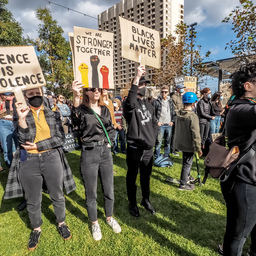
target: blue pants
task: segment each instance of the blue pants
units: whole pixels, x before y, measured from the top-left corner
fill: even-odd
[[[210,124],[211,134],[218,133],[219,133],[220,124],[221,116],[215,116],[215,119],[210,121]]]
[[[12,121],[0,119],[0,138],[1,146],[3,150],[4,155],[4,159],[6,163],[7,166],[10,167],[13,157],[13,152],[15,152],[16,148],[18,145],[18,141],[16,132]]]
[[[224,238],[224,245],[223,250],[225,256],[241,256],[242,254],[243,246],[245,242],[247,237],[251,234],[251,246],[250,251],[255,254],[249,254],[252,255],[256,254],[256,195],[256,186],[249,184],[243,182],[237,181],[236,182],[227,180],[226,182],[221,183],[221,187],[224,198],[226,202],[227,212],[226,228],[226,232]]]
[[[115,140],[113,149],[114,153],[118,153],[119,152],[118,141],[120,141],[121,148],[121,152],[124,153],[126,153],[125,137],[125,131],[123,129],[119,130],[117,128],[115,136]]]
[[[158,132],[156,144],[155,149],[155,158],[158,158],[160,155],[160,151],[162,143],[163,137],[164,139],[164,155],[169,156],[170,152],[170,146],[172,130],[172,126],[167,125],[163,125],[159,127]]]

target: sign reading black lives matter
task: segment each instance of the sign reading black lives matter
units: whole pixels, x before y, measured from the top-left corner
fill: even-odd
[[[72,53],[73,62],[75,66],[74,71],[74,75],[75,79],[83,83],[85,88],[92,87],[97,88],[114,89],[113,76],[113,33],[105,32],[100,31],[91,29],[78,27],[74,27],[74,35],[73,39],[74,41],[73,46]],[[69,37],[72,39],[72,36]],[[71,46],[72,48],[72,41]]]
[[[158,31],[157,31],[119,17],[121,31],[122,47],[122,57],[138,62],[142,65],[146,65],[160,69],[161,65],[161,56],[160,35]]]
[[[43,75],[33,46],[8,46],[4,47],[0,47],[0,93],[11,92],[16,88],[20,88],[21,90],[41,87],[45,85],[45,80]]]

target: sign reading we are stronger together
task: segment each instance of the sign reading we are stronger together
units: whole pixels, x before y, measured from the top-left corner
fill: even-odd
[[[91,29],[78,27],[74,27],[74,34],[70,33],[69,35],[72,52],[73,63],[74,69],[74,75],[75,79],[83,83],[85,88],[89,87],[110,89],[114,88],[113,77],[113,33],[105,32],[100,31]]]
[[[122,57],[138,62],[142,65],[147,65],[159,69],[161,66],[161,55],[160,36],[159,32],[136,23],[127,20],[121,17],[119,17],[120,26],[121,30],[122,46]]]
[[[28,89],[40,87],[45,85],[45,80],[43,75],[33,46],[5,46],[0,48],[0,93],[13,92],[15,88],[19,88],[23,90]]]

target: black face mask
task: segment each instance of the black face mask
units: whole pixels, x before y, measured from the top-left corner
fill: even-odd
[[[138,93],[137,94],[143,97],[146,95],[146,87],[143,87],[138,89]]]
[[[43,101],[43,97],[41,96],[35,96],[28,98],[28,101],[30,105],[36,108],[40,107],[42,105]]]

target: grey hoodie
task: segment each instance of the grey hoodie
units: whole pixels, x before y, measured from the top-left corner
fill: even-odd
[[[191,110],[187,110],[181,109],[181,110],[177,112],[176,119],[176,123],[174,139],[174,148],[175,148],[183,152],[197,152],[201,151],[201,141],[199,124],[199,120],[197,115]]]

